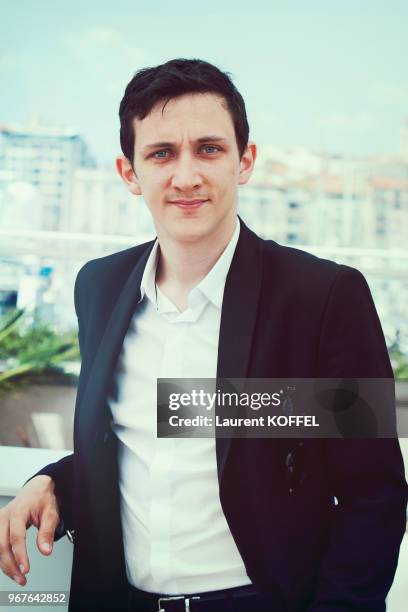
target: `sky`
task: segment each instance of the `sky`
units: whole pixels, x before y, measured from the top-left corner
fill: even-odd
[[[18,123],[22,125],[34,120],[75,128],[84,136],[95,159],[104,164],[111,164],[115,156],[120,154],[118,108],[125,86],[139,68],[159,64],[175,57],[202,58],[231,73],[246,102],[252,138],[260,145],[301,146],[314,150],[346,155],[392,154],[400,152],[403,123],[408,116],[408,2],[404,0],[272,0],[266,1],[216,0],[194,1],[140,0],[113,2],[89,0],[21,0],[15,2],[0,0],[0,124]]]

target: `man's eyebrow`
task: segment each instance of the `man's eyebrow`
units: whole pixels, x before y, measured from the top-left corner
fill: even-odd
[[[197,141],[198,143],[209,142],[213,142],[218,141],[216,142],[221,142],[221,141],[225,142],[228,140],[224,137],[213,135],[208,136],[200,137]]]
[[[170,142],[162,141],[158,142],[149,144],[144,147],[143,146],[143,151],[146,151],[157,148],[172,147],[174,146],[174,143]]]
[[[168,141],[160,141],[153,143],[149,144],[143,147],[143,151],[147,151],[158,148],[165,148],[172,147],[176,146],[176,143]],[[208,135],[210,136],[205,136],[198,138],[196,142],[200,144],[207,142],[227,142],[227,138],[215,135]]]

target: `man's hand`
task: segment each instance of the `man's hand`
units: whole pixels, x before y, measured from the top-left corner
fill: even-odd
[[[50,476],[40,475],[30,480],[10,503],[0,510],[0,569],[8,576],[22,586],[26,584],[25,574],[29,572],[29,562],[26,545],[26,529],[34,524],[38,529],[37,540],[37,546],[42,554],[49,555],[52,551],[55,530],[60,520],[58,505],[54,490],[54,483]]]

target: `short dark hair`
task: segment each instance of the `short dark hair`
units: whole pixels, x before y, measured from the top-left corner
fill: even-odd
[[[132,162],[134,151],[135,135],[133,125],[133,119],[144,119],[151,111],[155,105],[161,101],[167,102],[172,99],[190,93],[216,93],[224,98],[233,122],[240,159],[248,145],[249,129],[244,100],[232,82],[229,73],[223,72],[211,63],[197,59],[188,59],[178,58],[154,67],[144,68],[136,72],[134,76],[127,86],[119,108],[120,126],[120,143],[124,155]]]

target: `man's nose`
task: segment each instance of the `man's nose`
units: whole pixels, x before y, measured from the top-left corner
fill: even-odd
[[[190,153],[180,156],[175,165],[172,180],[172,187],[173,187],[182,191],[187,191],[199,187],[202,183],[202,179],[197,162]]]

